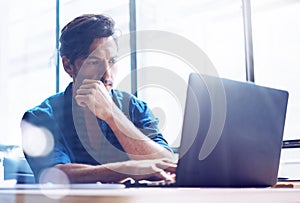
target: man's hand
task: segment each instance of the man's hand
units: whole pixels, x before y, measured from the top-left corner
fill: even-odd
[[[79,106],[83,107],[87,107],[94,115],[103,120],[107,120],[112,115],[112,111],[114,103],[113,102],[105,86],[101,81],[97,80],[85,79],[76,91],[75,98],[76,101]]]
[[[150,160],[162,158],[166,158],[173,159],[173,154],[162,146],[154,141],[149,137],[144,134],[137,128],[115,104],[112,99],[107,90],[108,88],[101,81],[97,80],[85,79],[75,90],[75,99],[78,105],[90,111],[98,118],[105,121],[109,126],[122,146],[124,150],[128,155],[130,159],[137,160],[143,160],[147,159]],[[91,130],[93,126],[99,128],[96,124],[90,127]],[[85,112],[85,115],[92,114],[89,112]]]
[[[164,180],[168,182],[174,182],[175,180],[175,172],[177,165],[177,164],[167,159],[155,159],[153,160],[137,160],[139,161],[133,160],[125,162],[124,161],[124,166],[121,167],[118,172],[122,172],[123,169],[125,174],[127,173],[129,177],[135,180]]]
[[[118,183],[126,181],[130,178],[136,180],[163,180],[167,182],[175,182],[175,172],[177,164],[167,159],[154,159],[152,160],[132,160],[120,162],[110,163],[95,166],[83,164],[59,164],[55,166],[57,168],[61,170],[68,176],[71,183],[89,183],[93,182],[112,183],[110,182]]]

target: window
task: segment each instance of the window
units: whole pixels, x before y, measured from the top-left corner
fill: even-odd
[[[170,0],[158,1],[160,0],[146,0],[142,1],[137,1],[137,30],[156,30],[169,32],[170,38],[174,37],[176,40],[170,42],[170,48],[173,42],[177,48],[182,49],[182,56],[172,53],[172,50],[140,50],[138,53],[138,83],[139,97],[147,101],[160,119],[161,127],[165,136],[172,146],[179,146],[183,113],[185,100],[185,94],[186,88],[181,85],[187,83],[188,74],[192,71],[197,71],[202,72],[204,68],[208,65],[201,60],[207,60],[201,57],[200,61],[199,66],[195,67],[188,61],[184,60],[184,56],[196,54],[191,51],[190,46],[197,46],[197,51],[206,54],[216,70],[219,76],[244,81],[246,80],[245,69],[244,42],[242,4],[241,0],[204,0],[200,1],[196,0],[189,1],[179,0],[174,1]],[[138,43],[140,48],[143,49],[145,41],[139,41],[138,35]],[[158,82],[154,82],[155,78],[159,78]]]
[[[289,91],[289,97],[284,134],[284,140],[300,139],[299,134],[300,127],[299,123],[300,107],[300,101],[299,71],[300,63],[299,59],[300,47],[300,12],[299,14],[300,5],[300,1],[270,0],[252,0],[252,13],[253,35],[254,61],[255,81],[259,84]],[[299,180],[300,177],[299,172],[300,160],[299,158],[300,148],[288,148],[282,150],[281,159],[281,166],[278,173],[282,177],[286,177]]]
[[[32,0],[24,1],[12,0],[10,1],[1,1],[1,36],[0,41],[1,47],[0,58],[1,64],[0,69],[1,89],[1,103],[0,107],[1,115],[1,144],[14,144],[21,145],[20,124],[23,113],[28,109],[33,107],[38,104],[50,95],[55,94],[55,66],[54,62],[55,52],[55,1],[51,0],[36,1]]]
[[[0,144],[6,144],[21,145],[21,140],[20,123],[23,113],[27,110],[37,105],[56,92],[56,38],[56,1],[50,0],[37,1],[33,0],[25,1],[13,0],[11,1],[1,1],[0,11],[2,16],[1,21],[2,30],[7,32],[1,32],[0,45],[1,43],[0,62],[0,79],[1,103],[0,108],[1,114],[1,135]],[[119,35],[124,35],[128,33],[129,11],[128,1],[118,0],[111,2],[95,0],[73,0],[71,1],[61,1],[60,23],[63,27],[69,21],[79,15],[86,13],[104,13],[112,16],[116,21],[116,27],[121,31]],[[118,62],[120,75],[124,77],[130,73],[130,67],[128,58],[124,58]],[[70,80],[60,64],[60,92],[65,89]]]
[[[299,123],[300,107],[300,91],[298,70],[300,66],[299,56],[300,50],[300,21],[297,19],[300,19],[300,2],[296,1],[289,1],[279,0],[275,1],[271,0],[252,0],[253,34],[254,58],[255,69],[254,67],[256,83],[262,85],[269,86],[290,91],[289,92],[289,99],[288,106],[285,129],[285,139],[299,139],[299,131],[300,127]]]
[[[128,35],[129,29],[129,5],[128,1],[121,0],[117,0],[111,1],[109,3],[105,0],[70,0],[66,1],[61,1],[60,24],[62,29],[65,25],[76,17],[83,14],[92,13],[102,13],[111,16],[115,21],[116,34],[121,37]],[[125,79],[130,73],[130,62],[129,57],[122,57],[117,63],[119,70],[117,81],[116,83],[119,89],[131,91],[129,87],[128,89],[128,84],[130,87],[130,81],[125,82],[125,84],[122,82],[124,77]],[[67,85],[71,80],[71,78],[65,72],[61,63],[60,68],[60,91],[64,91]],[[118,86],[118,83],[122,83],[122,87]],[[129,47],[129,40],[128,45]]]
[[[242,5],[242,0],[192,0],[188,1],[180,0],[146,0],[140,1],[136,0],[136,5],[137,35],[137,44],[138,48],[137,59],[138,96],[148,103],[160,120],[160,126],[166,138],[172,146],[179,146],[185,98],[184,92],[188,74],[196,69],[200,69],[180,55],[174,54],[173,50],[155,49],[146,49],[149,43],[140,40],[144,38],[140,33],[151,32],[163,32],[170,37],[181,40],[173,43],[183,55],[190,55],[188,46],[176,46],[181,43],[193,45],[207,56],[208,61],[212,64],[219,76],[242,81],[246,81]],[[37,105],[56,91],[56,46],[55,32],[56,28],[56,2],[52,0],[37,1],[33,0],[24,1],[16,0],[0,1],[0,24],[2,28],[0,34],[0,62],[1,122],[2,126],[0,144],[21,144],[21,138],[19,124],[24,111]],[[300,40],[299,1],[271,0],[251,0],[252,8],[252,20],[255,82],[260,85],[268,86],[286,90],[290,93],[285,130],[284,139],[299,139],[299,128],[300,100],[297,70],[299,66]],[[104,13],[114,17],[119,36],[126,38],[129,33],[129,1],[115,0],[110,2],[102,0],[65,0],[60,2],[60,29],[68,22],[79,15],[87,13]],[[131,74],[130,55],[125,52],[118,62],[119,72],[116,88],[130,92]],[[59,90],[63,91],[71,80],[60,63]],[[170,75],[175,79],[170,82]]]

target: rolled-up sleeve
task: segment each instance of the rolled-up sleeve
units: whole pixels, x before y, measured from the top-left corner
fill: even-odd
[[[34,174],[35,178],[38,183],[39,177],[42,171],[47,168],[52,167],[58,164],[65,163],[69,163],[71,162],[69,157],[65,150],[63,143],[63,141],[60,136],[61,133],[59,128],[51,115],[51,111],[47,108],[38,107],[28,111],[23,115],[22,122],[23,124],[26,123],[30,124],[28,129],[25,130],[29,134],[34,131],[34,128],[46,129],[49,135],[47,136],[52,136],[51,140],[53,140],[53,148],[49,150],[49,153],[45,154],[33,154],[27,152],[29,151],[24,150],[24,155],[30,166]],[[43,136],[43,133],[32,133],[30,136]],[[24,135],[24,129],[22,129],[23,135],[23,139],[27,139],[29,137]],[[21,125],[22,128],[28,127],[28,125]],[[36,137],[36,141],[41,139],[38,137]],[[32,143],[34,148],[36,145],[36,143]],[[31,137],[30,141],[31,140],[35,140],[35,138]],[[27,148],[31,146],[27,144]],[[43,132],[42,130],[38,132]]]
[[[161,132],[159,131],[158,126],[159,120],[153,114],[151,110],[146,103],[132,96],[131,101],[131,109],[132,115],[131,113],[131,118],[136,127],[140,129],[141,133],[142,132],[154,141],[156,142],[167,149],[172,152],[172,150],[169,146],[167,141],[164,138]]]

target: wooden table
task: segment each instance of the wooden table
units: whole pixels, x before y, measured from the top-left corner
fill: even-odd
[[[258,189],[254,188],[239,189],[217,188],[131,188],[129,189],[75,189],[41,190],[37,189],[33,190],[0,190],[0,203],[77,203],[81,202],[86,203],[102,202],[107,203],[194,203],[205,203],[209,202],[218,203],[258,203],[300,203],[300,189],[290,188],[263,188]]]

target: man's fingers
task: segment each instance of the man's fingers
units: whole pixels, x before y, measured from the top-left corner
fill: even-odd
[[[77,104],[82,107],[87,107],[87,100],[85,96],[80,95],[76,95],[75,98]]]
[[[100,81],[101,80],[89,79],[84,79],[83,82],[83,84],[95,83],[99,83]]]
[[[175,173],[177,166],[177,164],[175,163],[162,161],[157,163],[156,162],[156,167],[157,167],[164,170],[168,172]]]
[[[177,164],[177,160],[176,163],[174,160],[165,158],[160,160],[164,161],[162,162],[168,163]]]
[[[77,88],[76,94],[79,95],[83,95],[92,94],[92,91],[90,89],[86,88],[82,89],[84,88],[79,88],[78,90]]]
[[[175,176],[171,174],[166,172],[167,171],[161,170],[159,171],[161,172],[158,172],[154,175],[161,180],[164,180],[168,182],[174,182],[175,180]]]
[[[89,79],[84,79],[82,82],[82,84],[88,84],[99,83],[97,84],[103,83],[99,80]]]

